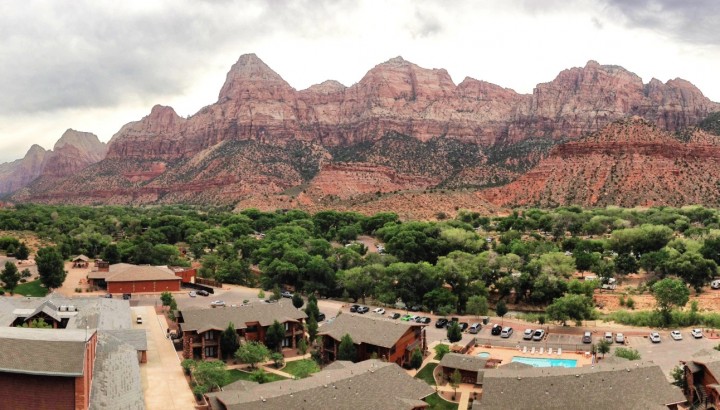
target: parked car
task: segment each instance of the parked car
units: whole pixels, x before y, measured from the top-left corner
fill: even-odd
[[[464,332],[467,328],[468,330],[469,324],[466,322],[459,322],[460,330]]]
[[[502,326],[498,324],[494,324],[491,329],[491,335],[492,335],[496,336],[501,334],[502,330]]]
[[[320,312],[319,311],[317,318],[316,316],[316,321],[319,322],[321,322],[325,320],[326,319],[326,315],[324,313]]]
[[[352,313],[356,312],[357,310],[360,306],[360,305],[355,304],[351,306],[349,310]]]
[[[422,310],[422,306],[418,305],[414,305],[409,308],[409,311],[414,312],[418,312],[418,311]]]
[[[607,342],[612,343],[613,343],[613,336],[612,332],[605,332],[604,338]]]
[[[526,340],[531,340],[533,335],[534,331],[533,329],[525,329],[524,333],[523,334],[523,339]]]
[[[201,290],[196,291],[196,294],[202,296],[206,297],[209,296],[209,292],[206,291],[201,289]]]
[[[212,307],[225,306],[225,302],[222,300],[214,300],[216,301],[212,301],[210,304]]]
[[[369,310],[370,309],[366,306],[361,306],[356,309],[356,311],[357,313],[364,314],[368,312]]]
[[[703,334],[701,329],[695,328],[697,329],[692,329],[691,334],[694,338],[698,339],[703,337]]]
[[[194,291],[190,291],[189,294],[190,297],[196,297],[197,295],[198,294]]]
[[[104,298],[112,298],[112,294],[111,293],[107,293],[102,296]]]
[[[285,298],[292,298],[293,296],[292,292],[288,291],[283,291],[281,294],[282,297]]]
[[[543,329],[539,329],[535,331],[533,335],[533,340],[536,341],[540,341],[544,338],[545,334],[545,332]]]
[[[649,336],[650,341],[654,343],[658,343],[662,341],[658,332],[651,332]]]
[[[481,329],[481,324],[479,323],[474,323],[470,325],[468,332],[473,334],[477,334]]]
[[[415,316],[409,314],[405,314],[407,315],[402,316],[400,320],[403,321],[409,321],[415,317]]]
[[[141,316],[139,314],[136,318],[136,323],[138,324],[142,324],[143,322],[143,320]]]
[[[720,280],[713,280],[711,283],[711,288],[714,289],[720,289]]]
[[[124,301],[125,300],[130,300],[132,295],[129,293],[124,293],[122,297]]]
[[[385,314],[385,309],[383,308],[377,308],[372,311],[375,313],[381,315]]]
[[[592,335],[590,331],[585,331],[582,338],[582,342],[587,344],[592,343]]]
[[[503,338],[508,338],[512,335],[513,331],[513,328],[511,327],[506,327],[502,329],[500,336]]]
[[[620,344],[624,344],[625,343],[625,339],[623,333],[616,333],[615,337],[615,341]]]
[[[445,318],[440,318],[436,321],[435,326],[437,328],[443,328],[447,326],[448,322],[449,321]]]
[[[673,340],[678,341],[682,340],[682,335],[679,330],[674,330],[670,332],[670,335]]]
[[[394,312],[396,313],[392,313],[389,317],[391,319],[397,319],[401,317],[400,313]]]

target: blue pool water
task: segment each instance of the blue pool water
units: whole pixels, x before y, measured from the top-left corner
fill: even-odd
[[[490,353],[488,352],[482,352],[477,354],[477,357],[484,358],[488,358],[490,357]]]
[[[572,368],[577,367],[577,360],[573,359],[558,359],[542,358],[538,358],[522,357],[516,356],[512,358],[511,362],[517,362],[530,365],[534,367],[559,367]]]

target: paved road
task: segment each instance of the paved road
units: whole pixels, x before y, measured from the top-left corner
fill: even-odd
[[[154,308],[146,306],[132,307],[133,315],[133,327],[147,330],[148,351],[147,355],[148,359],[147,363],[141,365],[141,375],[146,408],[150,410],[156,409],[161,410],[167,409],[186,410],[191,410],[195,408],[195,400],[183,373],[178,356],[171,341],[166,338],[167,324],[163,316],[156,316]],[[136,318],[139,314],[143,317],[143,324],[136,324]]]

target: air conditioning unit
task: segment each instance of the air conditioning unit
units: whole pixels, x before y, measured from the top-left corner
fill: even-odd
[[[68,307],[65,305],[61,305],[59,309],[59,311],[64,312],[68,311]]]
[[[67,307],[69,312],[72,312],[77,311],[76,307],[72,305],[71,305]]]

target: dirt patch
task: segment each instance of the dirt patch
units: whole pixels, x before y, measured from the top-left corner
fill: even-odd
[[[39,249],[43,247],[56,245],[52,242],[44,239],[40,239],[34,232],[28,231],[16,231],[0,230],[0,237],[12,237],[17,238],[20,242],[24,242],[30,250],[31,254],[36,252]]]

